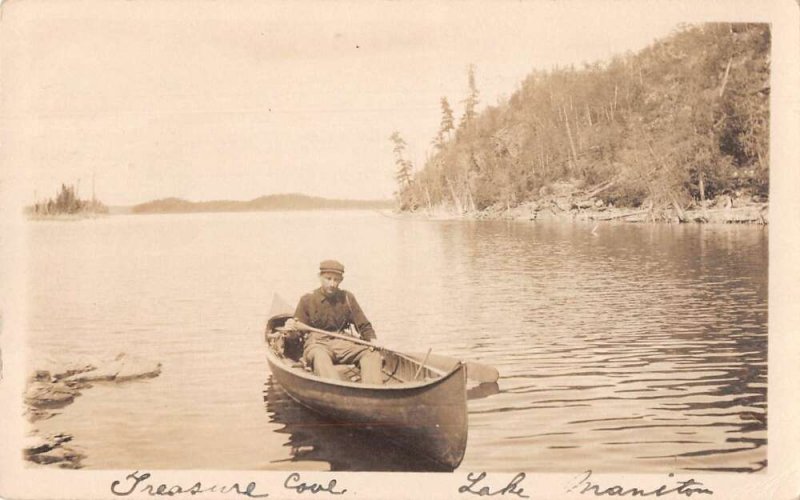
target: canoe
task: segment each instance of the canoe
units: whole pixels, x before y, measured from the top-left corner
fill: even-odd
[[[468,431],[466,385],[466,366],[459,362],[448,371],[439,370],[401,353],[383,348],[379,349],[383,357],[384,384],[361,384],[358,368],[352,365],[337,366],[344,380],[333,380],[317,376],[299,361],[301,350],[283,335],[279,330],[289,315],[279,315],[270,319],[267,326],[267,359],[273,378],[294,401],[335,422],[384,437],[396,445],[452,470],[460,464],[465,453]]]

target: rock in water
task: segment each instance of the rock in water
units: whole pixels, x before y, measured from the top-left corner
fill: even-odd
[[[157,363],[132,356],[125,356],[121,358],[122,364],[114,379],[119,382],[140,379],[157,377],[161,372],[161,363]]]
[[[67,434],[60,433],[55,435],[41,436],[34,435],[28,438],[27,443],[23,451],[24,457],[29,461],[37,464],[44,465],[56,464],[62,468],[67,468],[76,469],[81,467],[81,461],[85,456],[69,446],[64,446],[64,444],[72,440],[72,436]]]
[[[155,377],[161,374],[161,363],[150,361],[122,353],[109,363],[96,362],[102,368],[97,368],[94,363],[57,363],[49,370],[37,370],[29,378],[24,397],[26,405],[25,416],[31,423],[52,417],[58,413],[56,410],[69,405],[81,394],[81,390],[91,387],[90,382],[122,382]],[[25,456],[29,461],[40,464],[57,464],[61,467],[79,468],[83,455],[70,448],[61,445],[70,440],[72,436],[60,435],[43,438],[33,438],[31,443],[25,447]]]
[[[147,378],[152,378],[158,376],[161,371],[161,364],[123,353],[119,353],[113,361],[99,368],[88,371],[77,373],[66,378],[65,381],[70,382],[92,382],[115,381],[126,381]]]
[[[25,400],[28,405],[34,408],[43,409],[48,409],[61,408],[68,405],[73,402],[78,393],[78,391],[61,384],[38,381],[29,384],[25,394]]]
[[[24,447],[24,453],[27,459],[28,458],[33,455],[47,452],[63,444],[72,440],[72,436],[61,433],[53,435],[43,436],[37,435],[31,436],[26,439],[26,443]]]

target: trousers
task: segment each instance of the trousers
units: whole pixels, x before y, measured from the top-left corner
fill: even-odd
[[[315,374],[322,377],[334,379],[343,380],[339,372],[334,365],[339,364],[356,364],[360,367],[362,383],[371,384],[382,384],[382,358],[379,352],[373,350],[369,347],[344,340],[327,337],[314,337],[307,340],[303,355],[306,362],[311,365]]]

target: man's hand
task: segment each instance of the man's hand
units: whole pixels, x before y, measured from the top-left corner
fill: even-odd
[[[291,330],[298,330],[298,323],[296,319],[294,318],[289,318],[284,324],[284,328]]]

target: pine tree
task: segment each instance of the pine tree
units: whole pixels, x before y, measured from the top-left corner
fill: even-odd
[[[476,108],[479,102],[479,92],[477,89],[475,79],[475,67],[471,64],[468,68],[468,96],[462,101],[464,104],[464,113],[461,118],[459,125],[459,128],[464,129],[468,128],[473,122],[476,116]]]
[[[392,149],[395,158],[394,163],[396,168],[394,177],[397,182],[398,188],[398,193],[402,199],[404,195],[410,188],[414,178],[414,167],[410,160],[406,159],[406,141],[400,136],[400,132],[395,130],[389,138],[394,146]]]
[[[453,130],[455,129],[453,112],[446,97],[442,97],[440,101],[442,116],[440,124],[440,128],[434,141],[435,147],[440,150],[444,148],[445,143],[449,140]]]

